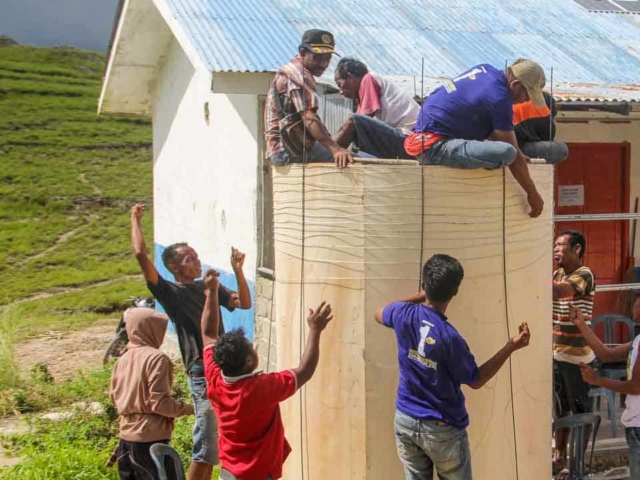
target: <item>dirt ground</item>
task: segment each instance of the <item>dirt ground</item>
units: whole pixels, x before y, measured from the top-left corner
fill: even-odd
[[[100,319],[92,325],[82,330],[66,332],[53,332],[16,344],[16,359],[18,364],[23,371],[28,373],[34,363],[44,363],[55,381],[69,379],[80,371],[89,372],[102,366],[102,360],[108,345],[114,340],[119,319]],[[179,351],[175,335],[167,334],[161,349],[170,356],[174,362],[180,362]]]
[[[28,372],[33,364],[40,362],[45,364],[55,381],[67,379],[75,375],[80,371],[89,372],[101,366],[105,350],[114,338],[119,319],[106,319],[98,321],[86,329],[68,332],[53,332],[16,344],[16,360],[21,369]]]

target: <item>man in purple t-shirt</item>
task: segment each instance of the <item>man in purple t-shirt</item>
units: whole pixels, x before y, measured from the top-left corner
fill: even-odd
[[[488,64],[477,65],[455,78],[449,80],[432,92],[422,105],[413,133],[405,142],[405,148],[409,154],[417,156],[424,164],[439,165],[468,169],[479,168],[495,169],[508,166],[516,180],[527,194],[531,217],[538,217],[545,206],[529,174],[527,164],[530,160],[519,149],[514,131],[513,118],[513,105],[530,100],[539,108],[546,107],[542,91],[546,81],[542,67],[535,62],[525,59],[519,59],[506,69],[500,70]]]
[[[494,376],[513,352],[529,344],[530,334],[527,323],[520,324],[518,335],[510,340],[490,359],[478,368],[466,341],[448,321],[445,313],[450,301],[457,293],[464,274],[462,266],[455,258],[442,254],[431,256],[423,268],[423,291],[378,310],[375,314],[376,321],[394,330],[397,338],[399,370],[400,375],[396,403],[395,428],[398,455],[405,468],[406,480],[419,480],[433,477],[434,468],[442,480],[466,480],[472,478],[471,459],[466,429],[469,419],[460,385],[465,384],[475,389],[480,388]]]

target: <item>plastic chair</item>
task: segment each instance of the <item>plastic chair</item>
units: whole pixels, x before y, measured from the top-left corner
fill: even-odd
[[[593,387],[588,390],[588,395],[592,400],[592,407],[595,411],[595,404],[597,397],[604,396],[607,401],[607,410],[610,429],[610,438],[617,438],[617,416],[615,400],[615,392],[604,388],[597,387]]]
[[[159,480],[186,480],[182,462],[177,452],[173,448],[166,444],[162,443],[157,443],[151,446],[150,451],[151,456],[157,468],[158,472]],[[167,465],[166,461],[167,457],[170,461],[170,472],[167,472]]]
[[[591,329],[594,331],[597,325],[602,324],[604,332],[604,344],[616,344],[616,339],[615,330],[618,323],[626,324],[627,330],[628,338],[633,340],[635,324],[632,320],[624,316],[616,314],[604,314],[596,317],[591,320]],[[617,416],[615,400],[615,392],[602,388],[591,388],[589,392],[589,397],[593,398],[594,403],[597,397],[604,396],[607,401],[607,407],[611,438],[617,437]],[[604,377],[619,380],[626,378],[626,371],[625,364],[621,363],[621,368],[611,368],[604,364],[598,368],[599,375]]]
[[[601,420],[600,416],[592,413],[585,413],[583,414],[572,415],[555,420],[553,426],[555,431],[564,428],[569,428],[568,461],[568,465],[569,473],[568,480],[587,480],[591,471],[595,444],[597,434]],[[589,425],[591,428],[591,452],[589,458],[589,466],[587,470],[585,467],[585,454],[588,443],[587,433]]]
[[[591,329],[595,330],[596,326],[603,323],[604,337],[604,344],[617,344],[615,332],[615,327],[617,323],[621,323],[627,326],[628,332],[628,341],[632,341],[634,337],[634,333],[635,323],[630,318],[617,314],[604,314],[593,318],[591,321]]]

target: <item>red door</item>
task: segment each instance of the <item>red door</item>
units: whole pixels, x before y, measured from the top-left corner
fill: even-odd
[[[629,211],[629,143],[620,144],[569,144],[569,158],[556,167],[554,195],[555,214],[625,213]],[[621,283],[627,266],[629,221],[581,221],[579,222],[559,222],[555,224],[556,237],[561,230],[570,229],[581,231],[586,238],[586,250],[583,263],[593,270],[598,285],[617,283]],[[618,292],[601,292],[596,294],[594,306],[594,315],[615,312]]]

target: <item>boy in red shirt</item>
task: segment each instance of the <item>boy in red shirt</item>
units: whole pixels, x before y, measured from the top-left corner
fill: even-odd
[[[291,450],[285,436],[280,412],[279,403],[290,397],[312,377],[319,359],[319,345],[321,333],[332,318],[331,306],[324,302],[314,311],[310,309],[308,318],[309,332],[307,343],[298,368],[275,373],[264,374],[256,369],[258,365],[258,354],[241,329],[226,333],[218,339],[218,327],[220,321],[218,291],[218,273],[210,269],[203,278],[207,289],[207,297],[202,315],[201,324],[204,349],[204,365],[208,397],[217,415],[219,424],[220,480],[276,480],[282,477],[282,466]]]

